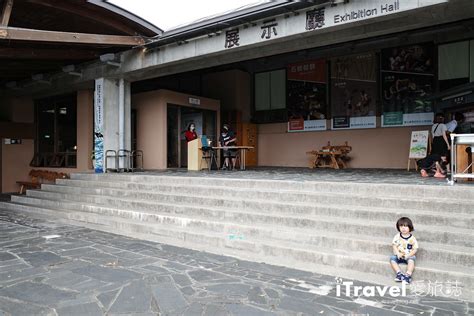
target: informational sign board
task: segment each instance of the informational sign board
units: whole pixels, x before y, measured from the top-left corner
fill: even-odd
[[[412,159],[421,159],[427,157],[429,131],[413,131],[411,137],[410,145],[409,158]]]
[[[95,164],[94,169],[96,173],[104,173],[104,139],[103,135],[104,131],[104,123],[103,119],[104,111],[104,97],[103,93],[104,83],[104,78],[100,78],[95,81],[94,109],[94,152]]]

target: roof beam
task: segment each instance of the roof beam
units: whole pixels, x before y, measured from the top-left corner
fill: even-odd
[[[97,58],[100,54],[98,52],[90,50],[66,49],[60,49],[62,48],[55,49],[33,48],[4,48],[0,47],[0,58],[5,59],[24,59],[47,60],[85,60]]]
[[[11,40],[26,41],[39,42],[60,43],[83,44],[92,44],[108,46],[135,46],[144,44],[143,38],[136,36],[129,36],[107,35],[98,34],[78,33],[69,32],[49,31],[30,29],[8,27],[0,26],[0,40],[4,39]]]
[[[3,7],[1,19],[0,26],[7,26],[9,22],[13,5],[13,0],[4,0],[4,5]]]
[[[106,15],[102,12],[97,12],[86,7],[83,3],[79,2],[68,1],[46,0],[28,0],[28,2],[66,12],[74,14],[81,15],[83,18],[92,20],[98,22],[100,22],[108,26],[125,33],[129,35],[134,35],[137,33],[132,27],[128,26],[122,21],[113,18]]]

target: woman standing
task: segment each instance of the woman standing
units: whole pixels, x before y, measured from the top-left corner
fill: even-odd
[[[190,123],[185,133],[185,138],[187,142],[189,142],[197,138],[198,137],[196,132],[195,131],[195,125],[194,123]]]
[[[432,140],[431,150],[431,154],[437,154],[441,156],[447,156],[450,149],[450,146],[447,135],[447,128],[444,122],[444,118],[443,114],[439,113],[435,116],[434,123],[431,130]]]

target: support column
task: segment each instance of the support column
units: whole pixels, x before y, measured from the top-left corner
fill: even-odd
[[[113,150],[117,152],[121,149],[131,150],[131,124],[130,83],[122,79],[117,80],[105,78],[96,79],[95,104],[94,110],[95,114],[95,127],[94,125],[95,136],[94,145],[96,157],[96,164],[95,169],[97,173],[105,172],[105,155],[108,150]],[[113,159],[109,159],[106,164],[110,168],[118,168],[124,166],[124,161],[120,161],[120,166],[116,166]]]

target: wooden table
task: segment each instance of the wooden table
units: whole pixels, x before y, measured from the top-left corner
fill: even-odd
[[[309,155],[314,155],[314,157],[311,161],[309,167],[313,169],[314,168],[328,168],[341,169],[346,168],[346,164],[342,158],[346,153],[338,150],[328,151],[320,150],[318,151],[316,150],[306,152]],[[318,164],[323,163],[322,166]]]
[[[217,147],[212,147],[212,149],[217,150],[230,150],[235,149],[240,150],[240,168],[241,170],[245,170],[246,151],[255,148],[252,146],[219,146]]]

